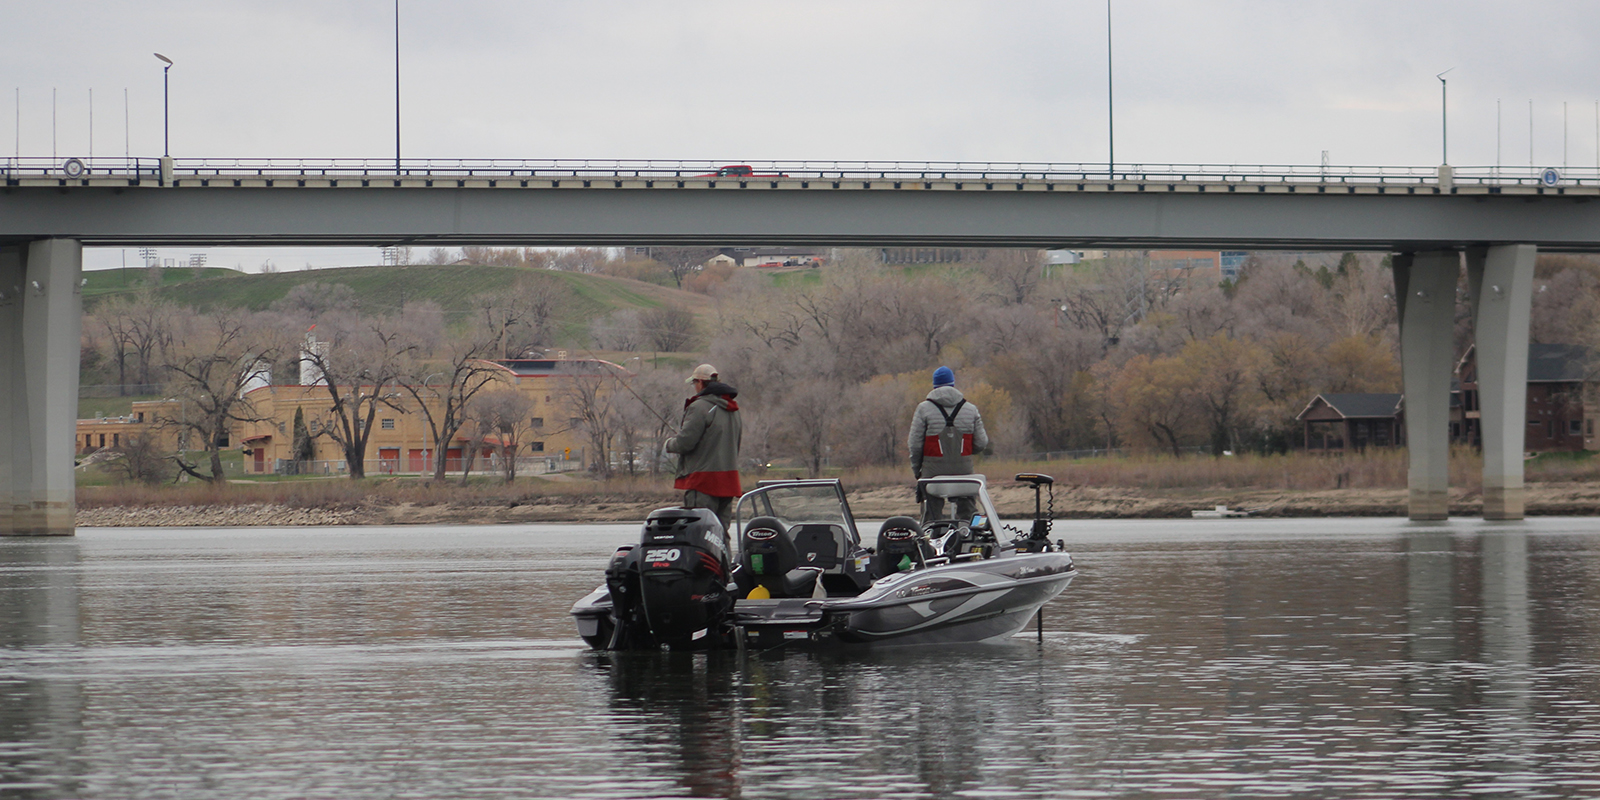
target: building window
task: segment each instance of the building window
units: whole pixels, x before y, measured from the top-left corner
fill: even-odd
[[[120,448],[120,434],[113,433],[113,448]]]
[[[285,435],[287,431],[286,430],[286,423],[280,421],[277,424],[278,435]]]
[[[1568,423],[1568,431],[1570,435],[1575,436],[1582,435],[1582,421],[1578,420],[1570,420]]]
[[[544,441],[535,441],[530,443],[530,448],[531,452],[544,452]]]
[[[1594,435],[1594,419],[1590,419],[1586,421],[1586,426],[1587,434],[1591,436]]]
[[[534,417],[530,420],[532,428],[542,428],[544,425],[544,421],[542,417]]]
[[[105,434],[99,434],[99,446],[103,449],[106,445],[106,439]]]
[[[384,430],[395,430],[395,420],[391,418],[383,418],[381,421],[381,428]]]

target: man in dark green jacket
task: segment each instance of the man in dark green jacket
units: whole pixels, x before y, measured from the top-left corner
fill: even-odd
[[[707,363],[696,368],[687,381],[693,384],[695,394],[686,401],[682,426],[678,435],[666,441],[666,452],[680,454],[674,487],[685,492],[684,507],[712,509],[726,529],[729,524],[733,500],[742,494],[737,464],[741,435],[737,390],[719,381],[716,369]]]

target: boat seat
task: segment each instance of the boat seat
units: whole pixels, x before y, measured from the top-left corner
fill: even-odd
[[[764,588],[768,596],[775,598],[812,597],[818,588],[818,572],[814,569],[807,569],[796,549],[791,530],[775,517],[765,516],[753,518],[742,527],[740,561],[742,569],[756,584]]]
[[[873,557],[871,574],[875,579],[884,577],[926,562],[931,555],[921,526],[916,519],[908,516],[897,516],[886,519],[879,529],[876,553]]]
[[[805,523],[794,526],[791,533],[800,566],[821,567],[826,573],[842,572],[846,560],[849,556],[847,535],[841,525],[826,523]]]
[[[795,545],[786,526],[776,518],[768,516],[754,517],[742,527],[740,561],[750,573],[758,578],[783,575],[801,565]]]

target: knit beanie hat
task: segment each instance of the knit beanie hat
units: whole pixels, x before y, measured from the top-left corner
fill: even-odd
[[[955,382],[955,378],[952,370],[946,366],[941,366],[934,371],[933,376],[933,386],[937,387],[944,386],[953,386]]]

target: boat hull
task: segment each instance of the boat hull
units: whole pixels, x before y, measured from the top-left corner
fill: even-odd
[[[1009,639],[1025,627],[1043,605],[1063,592],[1077,574],[1069,554],[1050,552],[968,561],[902,573],[880,580],[860,596],[844,598],[739,600],[732,611],[738,642],[761,648],[792,644],[861,646],[981,643]],[[610,600],[602,587],[583,599],[571,610],[585,639],[594,644],[609,624]]]

